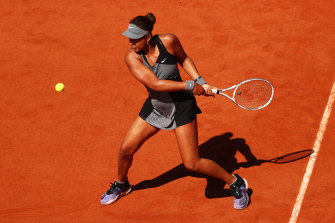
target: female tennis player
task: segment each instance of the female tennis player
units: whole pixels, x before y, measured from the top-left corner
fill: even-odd
[[[154,135],[161,129],[170,130],[174,130],[184,166],[189,170],[217,178],[229,184],[234,196],[234,209],[243,209],[248,205],[249,199],[247,192],[247,181],[236,174],[232,176],[212,160],[199,158],[198,147],[197,114],[202,113],[197,105],[194,95],[198,95],[213,96],[211,88],[199,74],[196,67],[191,58],[187,56],[178,38],[172,34],[166,34],[152,35],[152,31],[156,20],[152,13],[149,13],[145,16],[137,16],[131,20],[127,30],[122,34],[129,38],[131,48],[126,53],[124,58],[127,66],[131,74],[148,89],[149,95],[137,117],[126,134],[121,144],[118,156],[118,176],[116,180],[109,189],[105,192],[101,198],[101,204],[110,204],[131,191],[131,186],[128,181],[127,175],[135,153],[147,139]],[[182,81],[178,67],[179,63],[193,81]]]

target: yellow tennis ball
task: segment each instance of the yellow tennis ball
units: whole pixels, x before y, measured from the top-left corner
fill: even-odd
[[[63,83],[58,83],[57,85],[56,83],[55,90],[58,92],[62,92],[63,91],[65,87]]]

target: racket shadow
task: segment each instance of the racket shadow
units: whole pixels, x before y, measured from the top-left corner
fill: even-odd
[[[264,163],[287,164],[286,163],[294,162],[308,157],[314,153],[314,150],[310,149],[308,150],[303,150],[292,153],[287,154],[279,157],[273,158],[268,160],[258,159],[251,162],[242,162],[238,163],[238,166],[243,168],[247,168],[253,166],[260,165]]]
[[[277,163],[284,160],[279,157],[269,160],[257,159],[252,153],[250,148],[246,143],[244,138],[232,138],[234,134],[228,132],[221,135],[215,136],[199,146],[199,154],[201,158],[206,158],[212,160],[231,174],[236,170],[240,168],[249,168],[255,166],[259,166],[265,163]],[[226,183],[218,179],[201,174],[195,173],[187,170],[182,163],[168,171],[152,179],[143,181],[133,186],[133,191],[158,187],[178,179],[189,176],[201,178],[205,178],[207,182],[205,190],[205,196],[210,199],[224,197],[229,197],[233,195],[229,188],[224,188]],[[283,156],[292,157],[295,155],[295,158],[290,161],[291,162],[304,158],[310,155],[314,150],[304,150],[304,152],[301,151]],[[238,150],[244,157],[248,161],[238,163],[235,157]],[[249,196],[251,196],[253,191],[249,187],[248,192]],[[300,156],[299,159],[296,156]]]

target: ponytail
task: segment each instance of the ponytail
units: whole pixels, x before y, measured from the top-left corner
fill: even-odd
[[[155,16],[151,12],[144,16],[137,16],[129,22],[139,27],[140,28],[150,32],[152,32],[154,24],[155,24],[156,20]]]

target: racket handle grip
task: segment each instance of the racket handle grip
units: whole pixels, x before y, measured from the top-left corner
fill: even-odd
[[[211,89],[211,90],[214,94],[218,94],[219,92],[219,90],[215,89]]]

